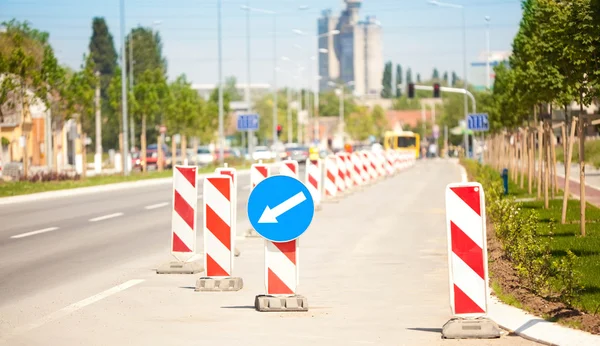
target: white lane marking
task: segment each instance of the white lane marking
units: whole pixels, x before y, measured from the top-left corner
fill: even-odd
[[[124,215],[124,213],[120,212],[119,213],[115,213],[102,216],[90,219],[89,218],[89,222],[95,222],[113,218],[118,217]]]
[[[98,301],[125,290],[138,284],[144,281],[144,279],[134,279],[108,289],[95,295],[65,307],[46,316],[36,321],[20,327],[16,329],[8,335],[4,336],[6,340],[18,335],[29,331],[64,317]]]
[[[160,203],[151,205],[145,207],[146,210],[150,210],[158,208],[165,206],[166,206],[170,203],[168,202],[162,202],[164,203]]]
[[[53,231],[60,229],[57,227],[48,227],[50,228],[46,228],[30,232],[20,234],[12,236],[9,238],[15,239],[22,238],[30,236]]]

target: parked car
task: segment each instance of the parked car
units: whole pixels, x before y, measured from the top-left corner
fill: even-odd
[[[140,171],[142,170],[141,153],[136,151],[131,153],[132,161],[131,166],[133,171]]]
[[[152,144],[147,146],[146,155],[146,162],[148,169],[158,169],[158,148],[157,144]],[[168,169],[172,167],[171,157],[172,156],[167,146],[163,144],[162,146],[163,156],[163,167]]]
[[[254,150],[254,152],[252,156],[252,159],[256,161],[261,160],[268,160],[273,159],[275,158],[274,154],[275,153],[271,151],[265,146],[257,146]]]
[[[199,147],[197,151],[196,156],[197,165],[201,166],[205,166],[214,163],[216,160],[216,155],[210,152],[209,148],[207,147]]]
[[[305,163],[309,156],[309,151],[307,147],[291,147],[293,148],[288,148],[286,152],[286,158],[289,158],[296,161],[300,163]]]

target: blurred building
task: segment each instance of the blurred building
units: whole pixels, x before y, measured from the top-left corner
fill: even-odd
[[[382,31],[380,23],[373,16],[368,16],[364,21],[360,21],[358,12],[360,8],[362,0],[344,0],[346,7],[339,16],[335,16],[330,9],[322,11],[322,17],[318,19],[318,34],[322,35],[336,29],[341,32],[337,35],[329,35],[318,38],[319,49],[326,49],[327,53],[319,54],[319,74],[321,78],[319,88],[321,92],[331,90],[330,82],[343,83],[354,82],[353,89],[355,96],[362,97],[379,97],[382,89],[381,83],[384,67],[382,47]]]

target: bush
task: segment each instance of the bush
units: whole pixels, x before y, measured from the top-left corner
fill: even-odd
[[[73,175],[63,172],[59,173],[55,172],[44,172],[42,171],[28,176],[28,178],[21,177],[19,181],[38,182],[60,181],[73,180],[80,180],[80,175],[77,174]]]
[[[539,216],[535,210],[523,210],[521,204],[515,201],[514,197],[504,196],[501,178],[500,174],[490,167],[471,160],[464,160],[463,164],[471,180],[480,182],[485,190],[486,206],[486,215],[504,251],[503,256],[511,262],[519,277],[522,285],[534,293],[543,296],[553,295],[570,307],[581,288],[580,281],[580,274],[574,270],[577,258],[572,252],[568,251],[567,256],[558,260],[553,259],[550,246],[552,239],[546,240],[539,236],[540,228]],[[555,230],[555,222],[550,222],[550,235]]]

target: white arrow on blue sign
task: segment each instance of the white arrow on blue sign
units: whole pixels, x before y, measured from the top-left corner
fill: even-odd
[[[489,127],[488,114],[486,113],[482,113],[480,114],[469,114],[467,119],[468,121],[468,128],[469,130],[478,131],[489,131]]]
[[[311,223],[314,215],[314,202],[309,191],[303,183],[296,178],[280,175],[276,175],[268,178],[256,185],[252,190],[248,200],[247,211],[250,223],[259,235],[272,242],[287,242],[296,239],[306,231]]]
[[[239,114],[237,120],[237,130],[240,131],[254,131],[258,130],[259,126],[258,114]]]

